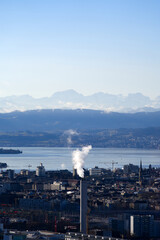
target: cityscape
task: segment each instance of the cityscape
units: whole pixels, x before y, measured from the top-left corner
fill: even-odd
[[[46,171],[45,167],[42,163],[33,171],[23,169],[17,173],[11,169],[1,171],[0,178],[1,183],[0,187],[1,223],[1,233],[14,239],[21,238],[28,238],[37,239],[37,236],[45,237],[53,239],[95,239],[95,236],[99,236],[99,239],[157,239],[160,235],[160,168],[154,168],[151,164],[145,169],[141,160],[139,166],[131,164],[124,165],[123,169],[116,168],[116,162],[112,161],[112,169],[101,168],[97,166],[90,169],[83,169],[84,173],[83,178],[79,177],[75,168],[71,171],[66,170]],[[83,215],[84,226],[81,230],[80,212],[84,205],[86,205]],[[81,194],[80,184],[81,180],[85,185],[85,193]],[[80,203],[81,195],[83,195],[83,203],[80,208]],[[75,235],[79,232],[83,235]]]
[[[123,240],[160,240],[160,78],[160,0],[26,0],[0,0],[0,7],[0,240]]]

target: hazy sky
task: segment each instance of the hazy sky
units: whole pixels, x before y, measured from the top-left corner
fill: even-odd
[[[86,95],[101,91],[113,94],[125,94],[139,92],[154,98],[160,94],[160,0],[0,0],[0,97],[3,96],[29,94],[35,97],[51,96],[55,92],[69,89],[73,89]]]

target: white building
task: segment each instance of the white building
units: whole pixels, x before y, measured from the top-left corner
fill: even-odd
[[[45,176],[45,169],[42,163],[41,162],[39,167],[38,165],[36,171],[36,176],[43,177],[41,176]]]
[[[51,183],[51,190],[65,190],[65,186],[63,182],[59,181],[61,182],[55,181],[54,181],[52,185]]]

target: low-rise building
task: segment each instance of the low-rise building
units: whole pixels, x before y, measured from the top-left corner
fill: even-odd
[[[96,165],[95,168],[93,168],[89,169],[89,173],[91,177],[92,176],[99,175],[99,177],[102,173],[103,168],[102,170],[102,168],[98,168]]]

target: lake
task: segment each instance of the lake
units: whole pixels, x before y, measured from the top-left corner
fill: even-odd
[[[76,148],[58,148],[36,147],[20,147],[18,148],[24,152],[21,154],[0,154],[0,162],[5,162],[8,164],[8,168],[15,169],[13,170],[28,169],[35,170],[37,166],[42,162],[46,170],[56,170],[65,169],[72,170],[72,153]],[[91,168],[97,166],[104,168],[112,168],[112,161],[119,163],[114,166],[121,168],[126,164],[133,163],[131,164],[139,165],[141,159],[143,163],[143,167],[148,167],[150,163],[155,167],[160,167],[160,150],[150,150],[134,149],[100,148],[93,148],[89,153],[85,160],[85,168]],[[17,149],[16,147],[12,149]],[[31,167],[27,166],[31,165]]]

